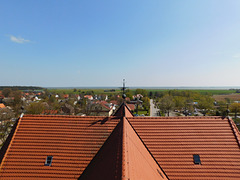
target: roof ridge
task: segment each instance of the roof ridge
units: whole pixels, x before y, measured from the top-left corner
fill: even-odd
[[[2,155],[2,157],[0,157],[0,162],[1,162],[0,166],[0,170],[1,170],[5,159],[8,152],[11,146],[13,141],[11,140],[14,139],[15,136],[18,129],[20,123],[22,119],[24,114],[22,113],[14,125],[12,129],[5,142],[0,151]]]
[[[113,116],[124,117],[134,117],[134,116],[131,111],[130,109],[125,102],[123,102],[114,114]]]
[[[240,133],[238,129],[232,119],[228,118],[228,121],[234,134],[234,135],[239,146],[240,149]]]

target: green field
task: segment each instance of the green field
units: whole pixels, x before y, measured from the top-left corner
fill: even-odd
[[[69,93],[77,94],[89,92],[93,91],[94,94],[118,94],[122,91],[119,89],[115,89],[115,92],[105,92],[103,91],[107,89],[76,89],[76,91],[73,90],[75,89],[49,89],[48,88],[49,92],[55,93],[58,94],[56,93],[71,94]]]
[[[207,90],[202,89],[198,89],[188,90],[190,89],[185,90],[181,89],[182,90],[175,89],[178,91],[188,91],[197,92],[203,95],[209,94],[212,95],[228,94],[231,94],[236,92],[236,90],[216,90],[208,89],[210,90],[206,89]],[[146,89],[149,93],[150,91],[154,93],[155,92],[165,92],[170,90],[168,89]]]
[[[76,91],[73,90],[75,89],[47,89],[51,92],[54,93],[58,93],[71,94],[69,93],[77,94],[84,93],[88,92],[93,91],[94,94],[120,94],[121,92],[121,90],[116,88],[114,92],[106,92],[103,90],[110,90],[108,89],[76,89]],[[176,90],[179,91],[190,91],[197,92],[203,95],[209,94],[210,95],[230,94],[237,92],[235,91],[237,90],[219,90],[205,89],[207,90],[201,89],[195,89],[191,90],[187,89],[188,90],[184,90],[180,89],[182,90]],[[145,89],[149,92],[147,93],[152,92],[152,93],[159,92],[165,92],[170,90],[168,89]],[[131,90],[133,94],[135,93],[136,89],[130,89],[130,92]]]

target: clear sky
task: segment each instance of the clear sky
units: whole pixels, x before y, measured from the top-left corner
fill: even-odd
[[[121,86],[122,79],[126,78],[127,86],[240,86],[240,0],[234,0],[117,0],[6,0],[0,0],[0,64],[1,70],[0,85],[34,85],[48,87],[67,86]]]

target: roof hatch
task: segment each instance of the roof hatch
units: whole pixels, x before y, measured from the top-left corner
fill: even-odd
[[[194,162],[194,164],[199,164],[200,166],[201,162],[200,157],[198,154],[194,154],[193,156]]]
[[[45,163],[45,166],[51,166],[52,162],[53,156],[47,156]]]

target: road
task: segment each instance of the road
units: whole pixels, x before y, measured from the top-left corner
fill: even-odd
[[[160,110],[154,107],[155,106],[153,102],[153,99],[150,99],[150,117],[154,117],[159,116],[157,112]],[[176,116],[177,116],[175,112],[171,111],[170,110],[169,116],[173,117]],[[167,114],[166,115],[167,117]]]
[[[159,109],[155,108],[155,106],[153,102],[153,99],[150,99],[150,115],[151,117],[155,117],[159,115],[157,115],[158,110]]]

